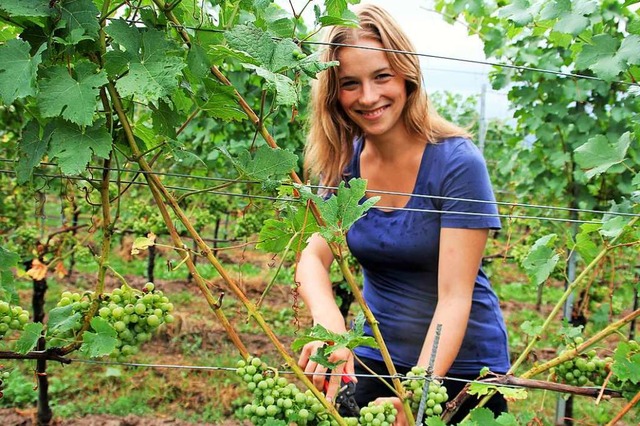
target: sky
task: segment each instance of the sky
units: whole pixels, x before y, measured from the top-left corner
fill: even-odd
[[[396,20],[405,31],[413,43],[418,53],[442,57],[481,61],[486,61],[481,40],[476,36],[469,36],[465,27],[460,23],[451,25],[445,22],[439,14],[433,10],[433,0],[362,0],[361,3],[374,3],[386,9]],[[465,96],[480,96],[484,85],[486,89],[485,96],[486,118],[510,118],[507,98],[505,92],[492,91],[487,76],[491,66],[454,60],[429,57],[421,57],[426,90],[430,93],[437,91],[447,91],[461,94]],[[305,4],[307,0],[291,0],[292,5],[299,9]],[[276,2],[290,11],[289,0],[280,0]],[[310,22],[314,19],[311,12],[307,18]]]

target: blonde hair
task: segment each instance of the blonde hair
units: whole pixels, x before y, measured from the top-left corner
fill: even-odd
[[[311,110],[309,116],[309,129],[305,151],[305,169],[312,177],[320,179],[323,185],[336,186],[343,177],[343,172],[353,155],[353,141],[356,137],[363,136],[361,130],[347,115],[339,104],[338,97],[339,89],[337,68],[333,67],[318,74],[318,79],[313,82],[311,96]],[[406,127],[410,133],[422,138],[428,143],[435,143],[445,138],[455,136],[470,137],[468,132],[441,117],[432,107],[422,85],[422,73],[417,55],[390,52],[386,52],[387,58],[392,68],[406,79],[407,99],[402,118]],[[321,59],[326,62],[337,60],[340,44],[355,45],[360,39],[368,39],[377,41],[386,49],[394,51],[415,52],[413,45],[393,18],[383,9],[374,5],[366,4],[355,10],[359,20],[359,28],[334,26],[330,28],[324,39],[329,45],[321,54]]]

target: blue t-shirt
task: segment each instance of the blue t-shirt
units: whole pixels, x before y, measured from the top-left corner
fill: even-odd
[[[441,228],[481,228],[500,229],[500,222],[495,204],[421,197],[416,194],[477,200],[495,201],[486,166],[481,153],[472,142],[464,138],[450,138],[435,144],[426,144],[413,193],[404,209],[388,211],[372,208],[349,229],[347,236],[348,247],[363,267],[364,284],[363,295],[377,321],[394,363],[409,368],[416,364],[437,303],[439,243]],[[465,336],[459,353],[448,373],[455,374],[477,374],[484,367],[489,367],[493,372],[505,373],[510,367],[506,331],[498,300],[484,272],[480,268],[476,279],[470,316]],[[360,156],[364,143],[358,139],[352,161],[346,170],[347,178],[360,177]],[[358,356],[382,360],[379,350],[366,347],[358,347],[355,351]],[[464,212],[484,213],[489,215],[469,215]],[[364,331],[371,336],[371,331],[367,324]]]

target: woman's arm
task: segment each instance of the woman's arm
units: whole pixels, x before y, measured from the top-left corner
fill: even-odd
[[[434,364],[434,375],[444,376],[452,365],[460,349],[466,330],[471,308],[473,291],[485,246],[488,234],[488,229],[476,229],[442,228],[440,241],[438,273],[438,300],[434,315],[419,357],[418,364],[425,367],[429,365],[437,324],[443,324]]]
[[[311,313],[314,325],[319,324],[331,331],[338,333],[346,333],[345,321],[335,300],[331,282],[329,276],[329,269],[334,257],[326,241],[319,234],[314,234],[310,239],[308,245],[302,252],[297,266],[295,279],[299,286],[299,292]],[[312,381],[319,390],[323,389],[324,381],[327,368],[309,359],[322,346],[322,342],[311,342],[303,347],[298,363],[305,373],[312,375]],[[346,349],[341,349],[332,353],[328,360],[332,362],[344,361],[344,363],[334,369],[334,373],[354,374],[353,359],[351,352]],[[327,399],[333,399],[340,384],[340,376],[332,376],[326,394]]]

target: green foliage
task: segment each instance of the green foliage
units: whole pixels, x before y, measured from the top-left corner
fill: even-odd
[[[522,266],[529,277],[532,284],[539,285],[545,281],[553,271],[560,257],[555,251],[553,245],[557,237],[555,234],[550,234],[537,240],[530,249],[529,252],[522,262]]]
[[[111,354],[115,350],[118,339],[116,330],[105,320],[99,317],[94,317],[91,321],[91,328],[96,332],[86,331],[82,335],[83,343],[80,351],[89,357],[98,357]]]
[[[32,96],[36,94],[36,73],[39,65],[42,59],[42,53],[44,46],[39,49],[34,56],[30,56],[30,45],[24,41],[15,39],[7,41],[4,45],[0,46],[0,98],[4,103],[9,104],[13,103],[17,99]]]
[[[329,361],[329,356],[337,350],[345,348],[350,349],[360,346],[378,347],[373,337],[365,336],[363,330],[365,319],[361,313],[355,318],[353,327],[345,333],[340,334],[328,330],[318,323],[304,336],[297,338],[292,344],[293,351],[299,351],[305,344],[316,341],[322,341],[327,344],[316,352],[310,359],[329,368],[335,368],[338,364]]]
[[[325,200],[321,197],[310,192],[307,187],[302,187],[300,193],[303,199],[308,199],[313,201],[317,206],[322,218],[325,223],[320,226],[320,233],[329,243],[334,242],[343,243],[346,236],[346,233],[350,226],[367,212],[380,198],[377,196],[369,198],[360,204],[365,195],[366,189],[366,180],[353,178],[347,184],[340,182],[337,192]]]

